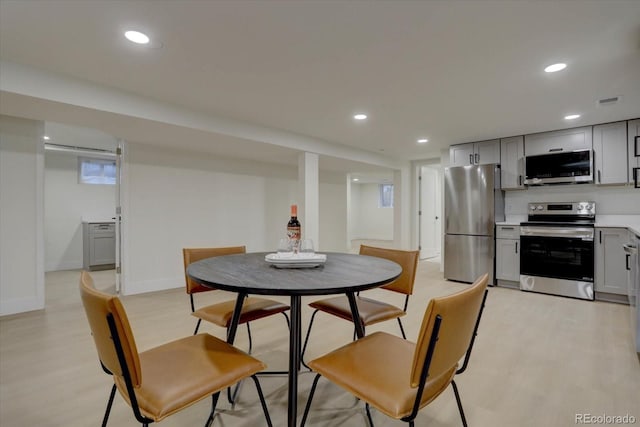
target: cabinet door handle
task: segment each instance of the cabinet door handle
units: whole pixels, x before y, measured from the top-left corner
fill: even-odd
[[[633,172],[634,188],[640,188],[639,175],[640,175],[639,170],[640,172],[640,168],[635,168],[634,167]]]
[[[549,152],[559,152],[564,150],[561,148],[552,148],[554,149],[549,149]]]
[[[477,152],[475,155],[475,163],[478,164],[479,162],[479,155]]]
[[[597,171],[598,177],[598,183],[601,183],[601,171],[599,170]]]
[[[600,230],[599,233],[599,243],[602,244],[602,230]]]
[[[640,141],[640,135],[634,137],[634,157],[640,157],[640,151],[638,142]]]
[[[626,270],[630,271],[631,269],[629,265],[630,255],[631,254],[626,254],[625,257],[626,257],[625,260]]]
[[[468,155],[470,156],[470,164],[473,164],[473,154]]]
[[[514,227],[508,227],[502,226],[501,229],[504,230],[514,230]]]
[[[522,186],[523,185],[522,180],[522,175],[520,175],[519,174],[518,179],[519,186]]]
[[[518,254],[518,242],[516,242],[515,245],[515,253]]]

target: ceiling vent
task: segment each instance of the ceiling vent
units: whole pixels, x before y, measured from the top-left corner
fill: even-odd
[[[616,104],[619,101],[620,97],[618,96],[614,96],[616,97],[613,97],[601,99],[598,101],[598,105],[601,106],[608,106]]]

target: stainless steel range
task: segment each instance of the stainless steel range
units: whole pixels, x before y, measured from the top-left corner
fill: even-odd
[[[550,203],[530,203],[528,221],[521,224],[520,281],[520,288],[525,291],[531,291],[590,300],[594,300],[594,228],[596,208],[595,202],[584,202]]]

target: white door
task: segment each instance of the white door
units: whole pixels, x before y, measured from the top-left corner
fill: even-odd
[[[441,249],[441,206],[440,165],[436,166],[422,166],[420,173],[420,213],[419,217],[420,229],[420,259],[432,258],[440,255]]]
[[[115,210],[114,216],[113,218],[115,222],[115,290],[117,294],[121,294],[122,267],[121,269],[122,251],[122,199],[121,195],[122,177],[122,162],[124,146],[124,142],[122,140],[118,140],[116,151],[116,179]]]

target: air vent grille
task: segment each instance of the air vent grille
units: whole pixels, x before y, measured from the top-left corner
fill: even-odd
[[[602,106],[606,106],[615,104],[619,101],[620,97],[618,96],[614,96],[616,97],[612,97],[601,99],[598,101],[598,105]]]

